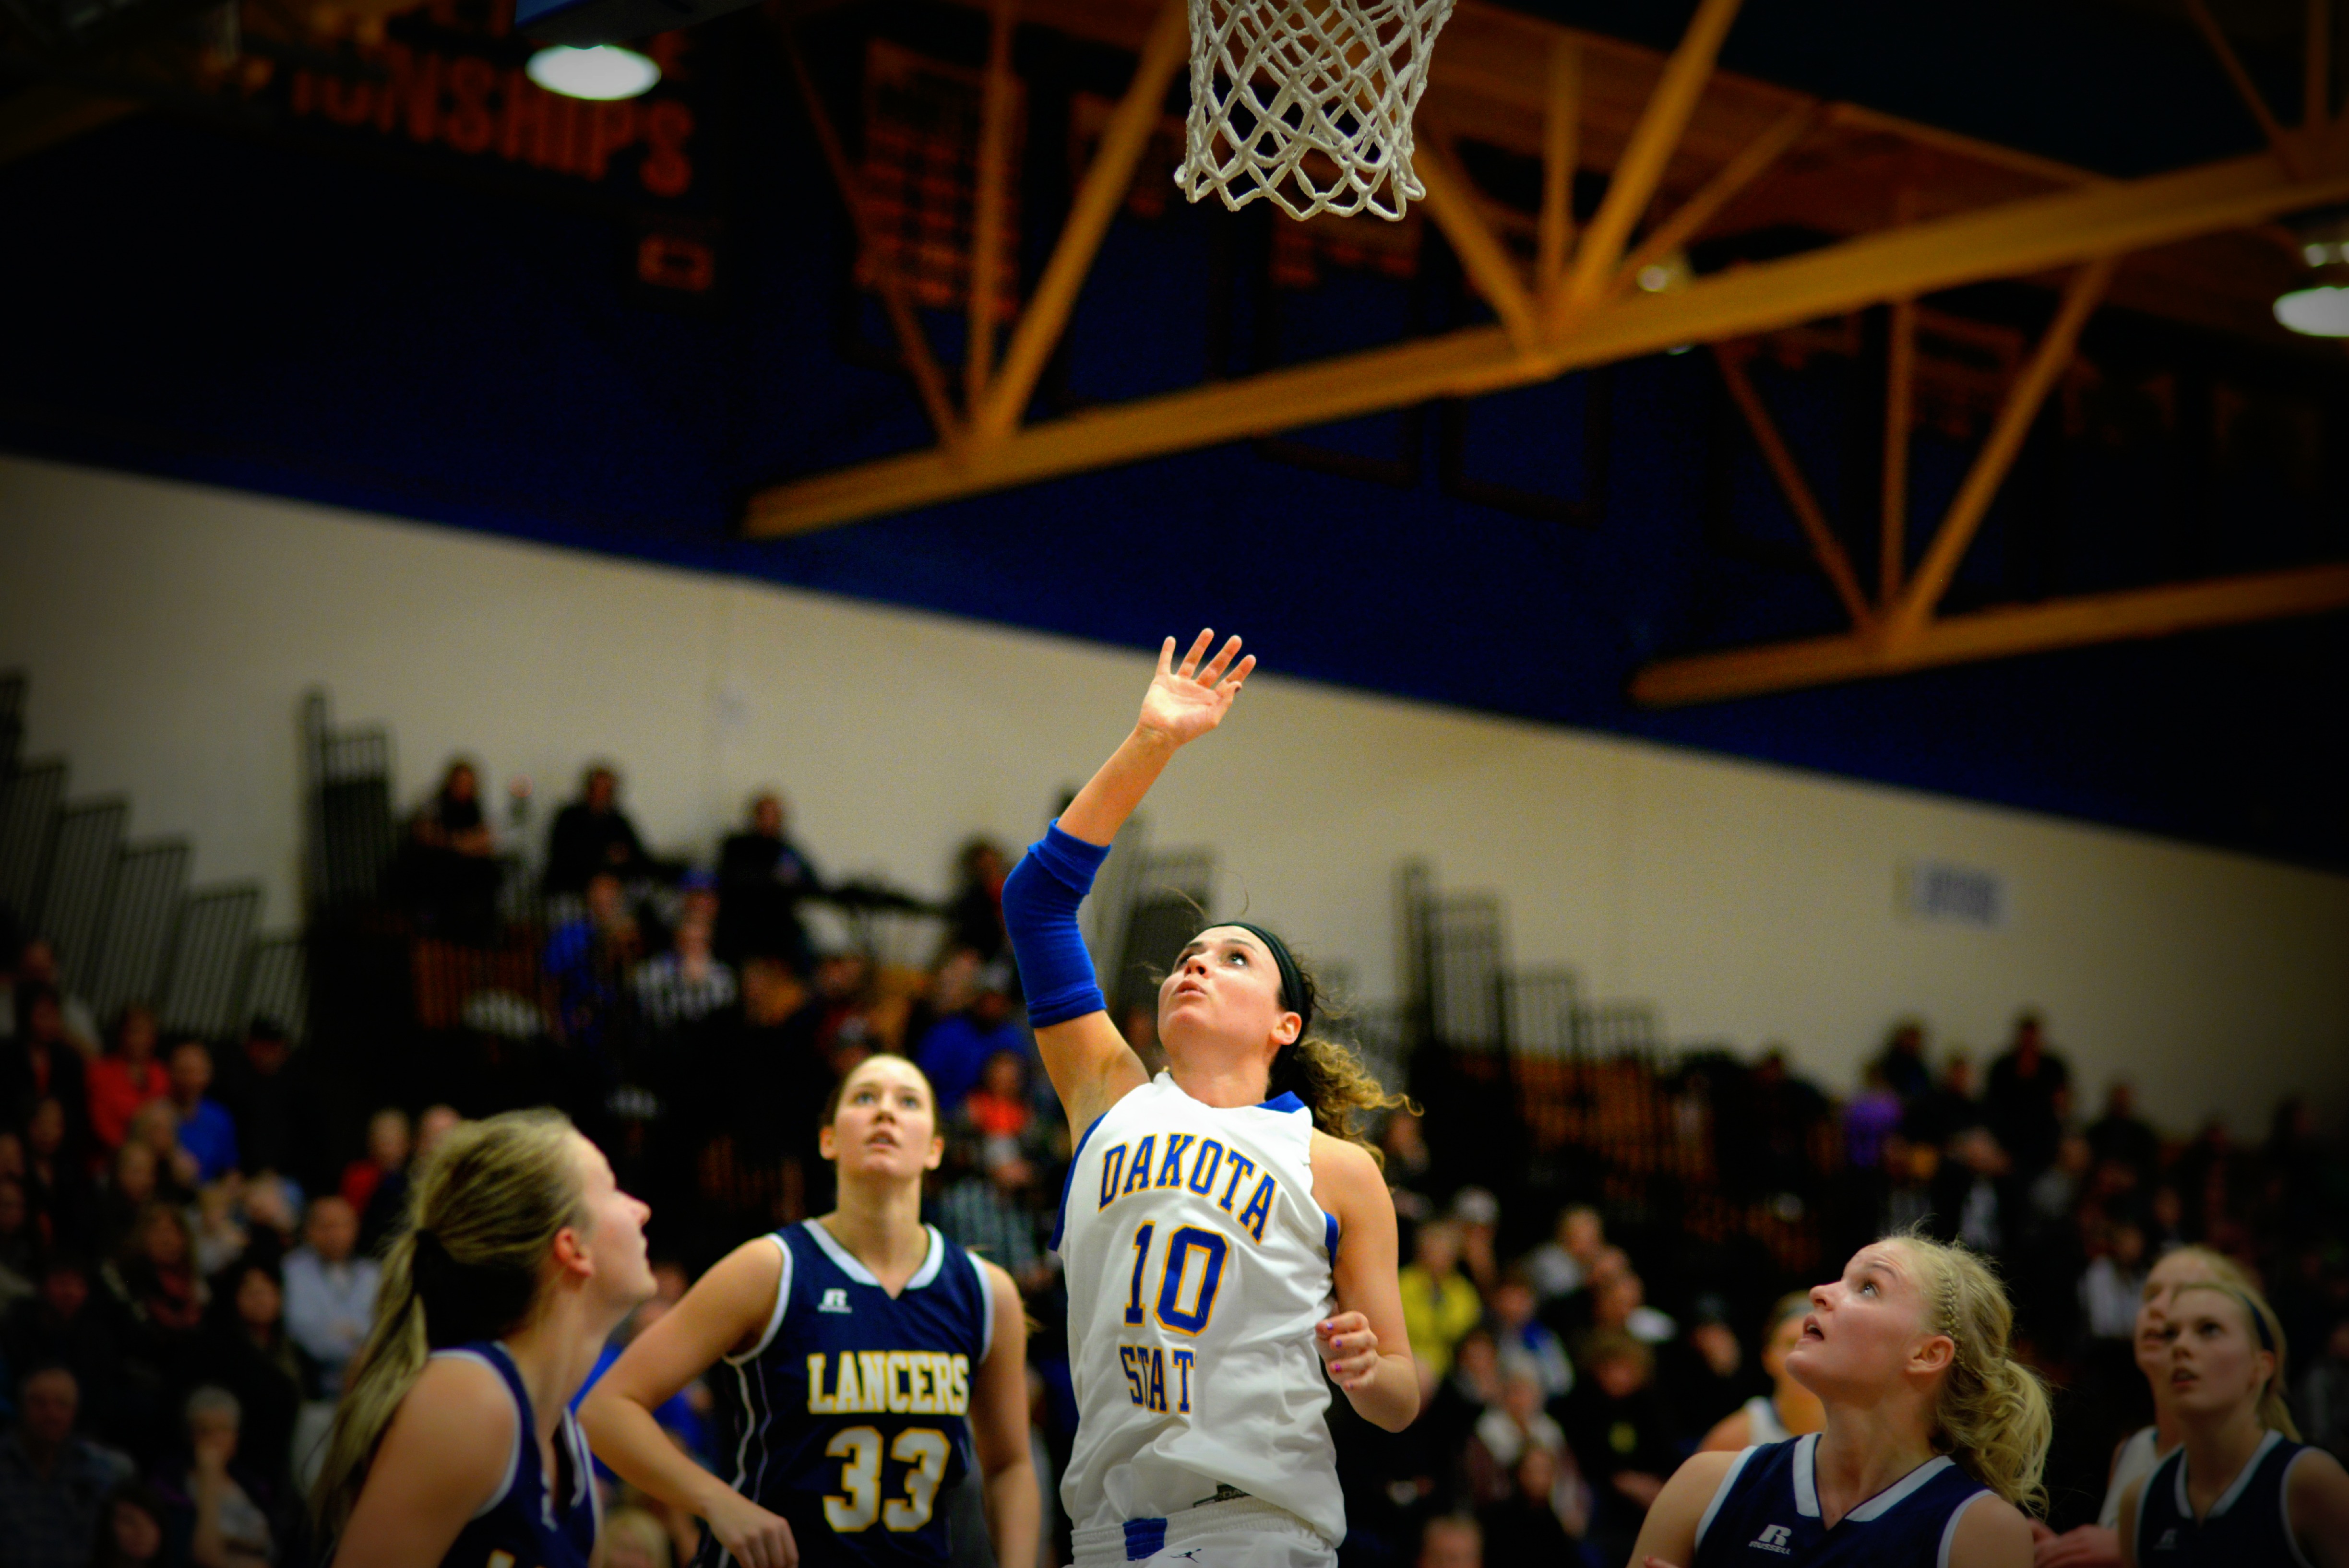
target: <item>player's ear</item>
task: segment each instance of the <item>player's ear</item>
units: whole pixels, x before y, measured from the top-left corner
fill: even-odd
[[[1929,1376],[1940,1374],[1954,1364],[1955,1348],[1953,1340],[1946,1335],[1936,1334],[1924,1337],[1911,1353],[1910,1367],[1915,1370]]]
[[[580,1230],[565,1225],[558,1230],[553,1242],[553,1257],[559,1273],[574,1274],[583,1279],[593,1277],[595,1269]]]
[[[1276,1024],[1272,1037],[1278,1047],[1284,1047],[1294,1044],[1301,1034],[1303,1026],[1302,1016],[1294,1011],[1282,1013]]]
[[[821,1157],[826,1161],[837,1160],[837,1144],[834,1128],[829,1121],[821,1125],[819,1130],[819,1150]]]
[[[929,1142],[929,1148],[924,1164],[925,1170],[938,1170],[942,1163],[946,1142],[944,1137],[934,1134]]]

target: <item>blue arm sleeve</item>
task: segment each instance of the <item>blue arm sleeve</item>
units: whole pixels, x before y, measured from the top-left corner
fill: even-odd
[[[1107,1008],[1075,915],[1109,850],[1065,834],[1055,820],[1043,839],[1030,846],[1003,885],[1001,906],[1006,927],[1014,948],[1032,1026],[1041,1027]]]

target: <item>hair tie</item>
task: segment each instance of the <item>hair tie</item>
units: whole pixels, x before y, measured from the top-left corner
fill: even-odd
[[[1226,922],[1219,923],[1250,932],[1264,944],[1274,959],[1281,982],[1280,1000],[1287,1009],[1298,1013],[1300,1018],[1299,1039],[1311,1025],[1315,998],[1299,967],[1280,938],[1264,927],[1245,922]]]
[[[451,1255],[443,1241],[429,1228],[419,1227],[411,1233],[410,1280],[415,1298],[424,1310],[427,1343],[435,1349],[496,1338],[512,1330],[528,1315],[536,1286],[535,1275],[524,1272],[463,1263]]]

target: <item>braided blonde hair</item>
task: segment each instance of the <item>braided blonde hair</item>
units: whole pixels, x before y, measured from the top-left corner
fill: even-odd
[[[2039,1377],[2009,1353],[2013,1313],[1999,1278],[1986,1261],[1970,1249],[1914,1233],[1889,1237],[1918,1265],[1931,1331],[1949,1337],[1955,1350],[1935,1405],[1932,1444],[2005,1501],[2027,1512],[2040,1512],[2046,1500],[2042,1477],[2052,1439],[2052,1408]]]

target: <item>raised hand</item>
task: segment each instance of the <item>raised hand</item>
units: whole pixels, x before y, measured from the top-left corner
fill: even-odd
[[[1202,630],[1178,668],[1174,665],[1175,639],[1168,637],[1163,645],[1156,673],[1142,705],[1138,727],[1180,747],[1218,725],[1256,663],[1254,655],[1240,658],[1241,639],[1235,634],[1202,666],[1213,640],[1212,629]]]

